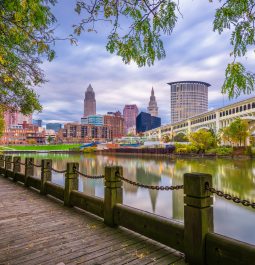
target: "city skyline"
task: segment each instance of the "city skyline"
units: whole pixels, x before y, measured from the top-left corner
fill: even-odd
[[[172,36],[164,37],[164,41],[167,55],[165,59],[150,67],[138,68],[135,64],[125,65],[120,58],[115,55],[111,55],[105,50],[106,38],[108,28],[104,25],[98,25],[98,34],[83,34],[78,40],[78,46],[72,46],[66,41],[60,41],[56,43],[57,58],[52,62],[42,64],[49,82],[36,90],[40,96],[40,100],[44,108],[42,113],[33,117],[40,118],[47,122],[59,122],[78,121],[82,115],[83,100],[81,96],[87,84],[92,83],[97,96],[98,113],[105,113],[110,110],[114,111],[121,110],[125,104],[136,104],[140,110],[146,111],[148,95],[152,86],[157,90],[157,99],[159,110],[159,115],[162,119],[162,123],[166,124],[170,122],[169,102],[170,92],[167,83],[182,80],[200,80],[212,84],[209,90],[209,109],[216,108],[229,103],[225,94],[224,99],[219,90],[224,81],[225,67],[230,60],[229,55],[228,33],[221,36],[213,32],[212,22],[216,4],[212,3],[199,1],[190,3],[190,1],[183,1],[180,6],[183,18],[180,17]],[[57,35],[61,37],[69,35],[72,31],[72,25],[78,21],[77,16],[70,12],[74,5],[68,1],[61,1],[56,9],[55,15],[58,19]],[[246,64],[247,68],[251,70],[254,54],[250,53]],[[241,100],[245,95],[236,99]],[[201,9],[205,12],[197,12]],[[63,16],[68,12],[69,16]]]

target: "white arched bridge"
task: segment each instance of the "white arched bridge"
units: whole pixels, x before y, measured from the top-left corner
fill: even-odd
[[[194,116],[172,124],[168,124],[145,132],[145,136],[149,139],[156,139],[160,140],[164,135],[177,136],[175,135],[182,134],[187,135],[188,133],[197,131],[201,129],[212,129],[216,133],[222,128],[226,127],[233,121],[237,118],[239,118],[247,120],[249,124],[249,129],[251,133],[255,133],[255,97],[251,97],[251,98],[235,103],[213,110]]]

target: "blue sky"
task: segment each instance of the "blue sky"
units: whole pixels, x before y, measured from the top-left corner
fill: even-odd
[[[182,16],[180,15],[175,29],[171,36],[163,36],[166,53],[166,58],[150,67],[139,68],[133,63],[126,66],[118,56],[109,54],[105,48],[107,37],[110,27],[104,24],[98,25],[98,33],[85,33],[78,37],[78,46],[71,46],[68,41],[58,41],[55,46],[57,57],[52,63],[46,62],[42,65],[48,82],[42,86],[35,89],[43,106],[43,112],[34,115],[33,117],[42,119],[45,123],[50,122],[60,122],[79,121],[83,114],[83,106],[84,92],[90,83],[96,92],[97,112],[103,114],[109,111],[122,111],[125,104],[137,104],[139,110],[146,110],[149,100],[150,92],[153,85],[159,109],[159,115],[162,119],[163,124],[170,122],[170,92],[168,82],[183,80],[197,80],[207,82],[212,85],[209,89],[209,109],[220,107],[229,103],[228,97],[221,94],[221,89],[224,79],[224,75],[226,64],[232,60],[229,56],[231,51],[228,32],[220,35],[213,31],[213,19],[217,3],[201,0],[179,0]],[[72,25],[78,22],[80,18],[74,11],[74,1],[62,0],[54,7],[54,13],[58,20],[56,32],[57,37],[67,37],[73,30]],[[243,60],[248,69],[254,69],[254,52],[250,51],[248,58]],[[248,96],[241,96],[236,100],[240,100]]]

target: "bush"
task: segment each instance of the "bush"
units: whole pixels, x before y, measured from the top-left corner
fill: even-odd
[[[96,151],[96,147],[86,147],[88,148],[84,148],[83,151],[84,153],[88,153],[95,152]]]
[[[216,154],[219,155],[232,155],[233,151],[233,148],[231,147],[225,147],[224,146],[216,148]]]
[[[217,149],[216,148],[212,148],[207,150],[206,149],[205,154],[212,155],[216,155],[217,151]]]
[[[188,154],[189,153],[188,148],[184,147],[178,147],[177,149],[176,147],[175,153],[180,154]]]

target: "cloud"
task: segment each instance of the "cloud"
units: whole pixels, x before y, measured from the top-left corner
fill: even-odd
[[[168,82],[183,80],[199,80],[207,82],[212,85],[209,89],[209,108],[215,108],[220,107],[228,102],[227,97],[222,101],[221,87],[224,81],[225,67],[230,60],[229,55],[231,48],[229,44],[229,33],[219,34],[213,31],[213,17],[218,4],[207,1],[199,1],[185,0],[180,2],[180,7],[183,17],[179,16],[177,24],[172,35],[163,37],[167,55],[165,59],[156,63],[151,67],[138,68],[134,63],[124,64],[120,57],[108,53],[105,48],[108,25],[104,28],[99,24],[99,32],[95,34],[84,33],[79,39],[78,46],[72,46],[66,41],[56,43],[57,58],[52,62],[42,64],[49,82],[36,89],[44,109],[42,113],[36,114],[34,118],[41,118],[46,122],[54,120],[61,121],[79,121],[83,114],[83,105],[84,93],[87,87],[91,83],[96,94],[97,112],[103,114],[109,111],[123,110],[125,104],[137,104],[140,110],[146,110],[149,100],[151,87],[154,87],[162,123],[167,123],[170,119],[170,92]],[[72,30],[72,25],[78,22],[80,18],[72,12],[74,4],[67,0],[59,2],[54,9],[59,22],[57,33],[61,36],[68,36]],[[254,65],[252,60],[246,63],[250,68]],[[250,50],[249,55],[254,59],[254,52]]]

